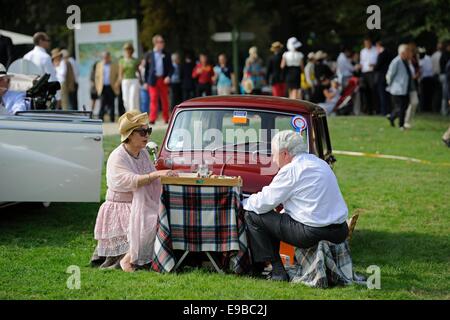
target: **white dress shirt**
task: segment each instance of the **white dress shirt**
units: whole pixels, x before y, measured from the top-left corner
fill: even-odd
[[[341,193],[334,173],[326,162],[312,154],[303,153],[297,156],[288,164],[281,168],[270,184],[257,193],[252,195],[243,201],[243,208],[248,211],[252,211],[258,214],[263,214],[272,210],[282,203],[285,214],[289,215],[295,220],[303,224],[313,227],[321,227],[345,222],[348,216],[348,209]]]
[[[431,57],[432,62],[432,66],[434,75],[438,75],[441,73],[440,66],[440,60],[442,53],[442,52],[438,50],[439,51],[434,52]]]
[[[338,55],[337,62],[337,74],[339,78],[352,76],[353,75],[354,67],[350,59],[342,52]]]
[[[56,75],[56,71],[50,56],[43,47],[35,46],[31,51],[24,55],[24,59],[32,62],[41,69],[43,73],[51,74],[50,75],[49,81],[58,81]],[[56,97],[57,100],[60,100],[60,91],[58,90]]]
[[[365,48],[362,49],[360,53],[360,57],[361,71],[364,73],[373,71],[373,67],[377,62],[378,53],[375,46],[373,46],[369,49]]]
[[[419,63],[421,75],[421,79],[428,77],[433,77],[433,67],[431,58],[429,55],[425,55],[422,59],[419,60]]]

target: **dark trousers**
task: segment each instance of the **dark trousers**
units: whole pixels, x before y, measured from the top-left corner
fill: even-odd
[[[68,96],[69,102],[69,108],[72,110],[78,110],[78,100],[77,95],[78,89],[78,85],[79,84],[75,83],[75,87],[74,91],[70,92],[69,92]]]
[[[432,110],[433,91],[434,87],[434,79],[431,77],[426,77],[421,80],[420,85],[420,97],[419,95],[420,103],[420,111],[423,112],[431,112]]]
[[[198,84],[197,87],[197,96],[199,97],[203,96],[204,93],[205,95],[206,96],[210,96],[212,93],[212,89],[211,84],[207,83],[208,84]]]
[[[111,122],[115,122],[115,104],[114,106],[115,99],[115,95],[110,85],[105,85],[107,86],[104,86],[100,97],[101,103],[99,115],[100,120],[104,120],[104,115],[107,109],[108,111],[109,109],[110,118]]]
[[[185,101],[195,97],[195,89],[193,88],[183,88],[182,91],[182,100]]]
[[[179,83],[171,83],[170,90],[170,106],[171,110],[177,105],[181,103],[182,101],[182,95],[181,84]]]
[[[119,94],[118,101],[118,109],[119,117],[123,115],[126,111],[124,105],[122,92],[121,89]]]
[[[432,105],[432,111],[435,112],[440,112],[441,108],[442,94],[442,86],[438,75],[433,76],[433,86]]]
[[[390,99],[390,95],[386,90],[387,83],[386,82],[385,78],[385,74],[383,74],[379,73],[377,79],[376,87],[377,91],[380,109],[380,113],[383,115],[387,115],[391,112]]]
[[[377,110],[376,92],[375,83],[375,72],[367,72],[362,74],[361,92],[362,94],[362,111],[367,114],[375,114]]]
[[[399,95],[392,95],[392,101],[393,109],[391,113],[391,120],[394,121],[398,116],[399,120],[399,127],[403,127],[404,125],[405,117],[409,102],[409,96],[407,95],[403,96]]]
[[[245,215],[245,219],[248,229],[248,235],[253,262],[280,261],[279,253],[280,241],[284,242],[299,248],[309,248],[316,245],[320,240],[326,240],[335,243],[340,243],[346,240],[348,233],[348,227],[346,222],[340,224],[323,227],[313,227],[307,226],[293,219],[287,214],[281,214],[273,211],[263,214],[257,214],[246,210]]]

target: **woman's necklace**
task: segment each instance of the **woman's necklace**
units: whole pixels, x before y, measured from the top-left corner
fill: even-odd
[[[138,156],[134,156],[127,148],[124,143],[123,146],[126,151],[131,157],[135,159],[139,159],[139,154],[138,152]]]

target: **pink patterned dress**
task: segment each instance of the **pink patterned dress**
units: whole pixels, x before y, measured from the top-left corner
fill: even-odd
[[[150,184],[141,187],[137,186],[139,176],[155,171],[154,167],[147,152],[143,149],[136,158],[129,154],[123,145],[119,145],[110,155],[107,162],[106,174],[107,186],[106,201],[100,206],[96,222],[94,235],[98,242],[96,250],[99,257],[113,257],[122,255],[129,252],[131,257],[131,263],[138,265],[144,265],[151,262],[156,231],[158,212],[160,208],[161,184],[158,178]]]

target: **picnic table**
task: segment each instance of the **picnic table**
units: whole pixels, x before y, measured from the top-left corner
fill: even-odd
[[[249,253],[245,226],[241,204],[242,195],[241,191],[242,181],[241,177],[231,178],[163,177],[161,181],[163,186],[162,197],[162,209],[159,213],[153,260],[153,269],[158,272],[167,272],[176,271],[190,252],[204,252],[218,272],[224,273],[224,269],[240,274],[246,272],[249,266]],[[174,250],[180,250],[185,251],[180,259],[176,257]],[[212,251],[220,258],[218,262],[211,256]]]

